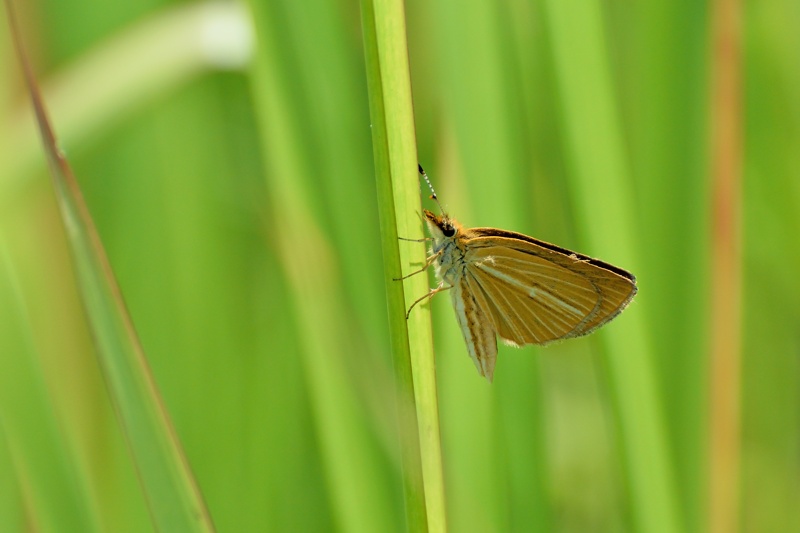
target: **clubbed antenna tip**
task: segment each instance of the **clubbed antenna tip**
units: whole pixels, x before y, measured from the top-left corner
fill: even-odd
[[[432,194],[430,198],[434,200],[438,205],[443,216],[447,216],[438,198],[429,178],[426,173],[422,166],[418,162],[418,168],[419,174],[423,177],[429,188]]]

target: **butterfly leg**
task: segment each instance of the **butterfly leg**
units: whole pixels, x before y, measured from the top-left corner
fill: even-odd
[[[443,291],[449,290],[453,288],[453,286],[444,287],[444,282],[441,282],[437,287],[432,289],[425,295],[415,300],[409,308],[406,315],[407,321],[413,308],[419,303],[427,299],[432,298],[436,294]]]
[[[430,237],[426,237],[421,239],[413,239],[401,237],[398,237],[398,240],[410,242],[428,242],[434,239]],[[427,269],[430,265],[430,259],[422,269],[411,274],[409,276],[423,271]],[[393,280],[406,279],[404,278],[396,278]]]
[[[399,278],[393,278],[394,281],[398,281],[403,280],[415,275],[426,271],[432,265],[436,258],[441,255],[442,251],[435,253],[427,258],[424,266],[420,269],[404,276]]]

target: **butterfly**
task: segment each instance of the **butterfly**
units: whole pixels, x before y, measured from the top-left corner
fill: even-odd
[[[430,254],[423,271],[433,265],[440,284],[414,303],[411,307],[441,291],[451,290],[452,303],[470,355],[481,375],[492,381],[496,362],[498,337],[507,344],[518,347],[529,344],[541,345],[589,334],[613,319],[631,302],[637,291],[636,278],[627,271],[604,262],[519,233],[492,228],[465,228],[442,210],[442,216],[424,209],[423,216],[431,236]],[[430,186],[430,182],[420,165],[419,170]],[[433,199],[438,200],[432,187]]]

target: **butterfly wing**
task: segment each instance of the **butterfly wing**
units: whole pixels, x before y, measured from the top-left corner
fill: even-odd
[[[587,334],[606,323],[622,311],[636,293],[635,278],[625,271],[602,262],[520,234],[487,228],[474,229],[468,241],[465,280],[478,305],[490,318],[495,329],[500,337],[514,345],[542,344]]]
[[[463,277],[452,287],[451,296],[457,319],[466,343],[469,353],[481,375],[492,381],[497,352],[496,332],[492,327],[492,321],[486,314],[483,307],[476,300],[475,293],[469,289],[467,278]]]

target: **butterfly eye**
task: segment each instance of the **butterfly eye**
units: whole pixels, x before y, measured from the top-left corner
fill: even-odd
[[[442,229],[444,236],[449,237],[450,237],[454,236],[456,232],[454,227],[450,225],[444,225]]]

